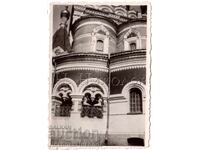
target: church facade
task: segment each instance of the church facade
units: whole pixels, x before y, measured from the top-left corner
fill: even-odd
[[[53,8],[59,12],[60,27],[54,32],[52,43],[52,83],[50,107],[51,108],[50,121],[50,145],[54,146],[63,145],[71,145],[100,146],[104,145],[113,146],[148,146],[148,119],[149,115],[148,78],[147,60],[149,51],[148,46],[147,13],[148,5],[137,5],[133,6],[121,5],[116,6],[108,5],[73,5],[65,7],[61,5],[54,5]]]

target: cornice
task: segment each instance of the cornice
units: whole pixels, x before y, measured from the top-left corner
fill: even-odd
[[[57,72],[67,71],[72,70],[92,70],[99,71],[108,72],[107,63],[103,62],[98,62],[96,61],[94,66],[94,62],[90,61],[85,61],[84,63],[80,61],[75,61],[73,62],[68,62],[60,64],[56,67]]]
[[[133,64],[131,65],[121,66],[113,68],[110,69],[111,72],[116,72],[126,70],[136,69],[141,68],[146,68],[146,65],[144,64],[135,64],[137,65]]]
[[[107,54],[93,53],[92,52],[88,53],[78,52],[80,53],[71,53],[63,55],[59,55],[52,58],[54,63],[59,64],[66,62],[69,62],[78,61],[76,60],[81,61],[94,61],[107,62],[108,58],[108,55]]]
[[[115,53],[111,53],[110,58],[110,62],[113,63],[121,61],[125,61],[129,59],[142,59],[146,58],[146,50],[141,49],[139,50],[130,51],[126,51]]]
[[[82,67],[84,66],[77,66],[75,67],[70,67],[58,69],[57,70],[56,72],[73,71],[81,71],[82,70],[93,71],[108,72],[108,69],[95,67],[88,66]]]
[[[76,56],[88,56],[101,57],[105,57],[106,59],[107,55],[105,54],[91,52],[85,53],[87,52],[81,52],[75,53],[77,52],[74,52],[70,53],[58,55],[52,58],[59,58],[69,56],[67,57]]]

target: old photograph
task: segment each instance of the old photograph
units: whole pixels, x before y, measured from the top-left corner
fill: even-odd
[[[50,75],[50,89],[49,112],[49,144],[51,148],[73,146],[116,146],[145,147],[149,146],[150,129],[149,125],[150,109],[150,16],[150,5],[147,3],[135,3],[126,5],[85,5],[51,4],[51,22]]]

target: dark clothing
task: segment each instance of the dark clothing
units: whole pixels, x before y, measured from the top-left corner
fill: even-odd
[[[62,102],[60,106],[72,106],[73,103],[72,102],[71,98],[69,98],[64,101],[62,97],[61,99],[61,103]]]
[[[88,102],[87,103],[91,105],[92,106],[93,106],[98,103],[98,100],[91,101],[93,100],[90,99],[86,101]]]

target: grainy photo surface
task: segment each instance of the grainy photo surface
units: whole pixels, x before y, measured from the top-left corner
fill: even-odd
[[[149,136],[149,73],[150,63],[149,59],[150,47],[149,17],[150,7],[147,3],[142,4],[122,5],[74,5],[52,4],[51,14],[51,42],[50,57],[51,61],[50,72],[50,95],[49,140],[50,148],[53,149],[58,147],[81,146],[137,146],[144,147],[148,146]]]

